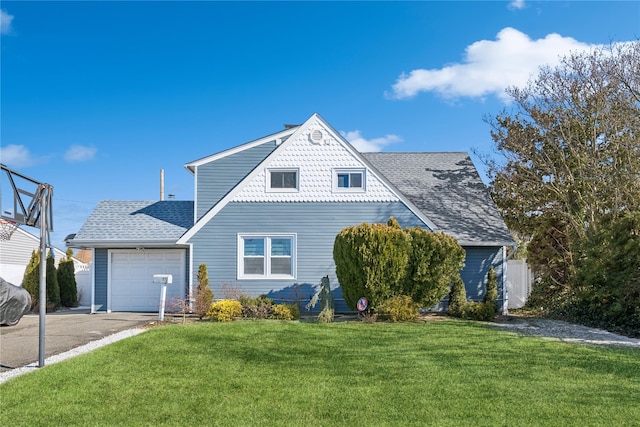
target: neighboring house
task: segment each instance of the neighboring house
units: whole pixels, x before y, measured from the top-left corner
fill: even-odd
[[[93,311],[154,311],[158,309],[159,286],[151,281],[153,274],[173,274],[173,284],[168,287],[169,296],[181,298],[193,295],[199,264],[206,263],[210,285],[217,299],[224,297],[225,290],[235,290],[255,296],[265,294],[276,300],[306,304],[323,276],[329,276],[336,301],[336,311],[348,310],[342,299],[333,259],[333,242],[340,229],[352,225],[383,222],[394,216],[403,227],[416,226],[447,233],[457,238],[467,253],[463,275],[468,297],[478,300],[484,296],[487,272],[492,265],[499,277],[499,301],[506,312],[506,248],[515,244],[468,155],[463,153],[359,153],[319,115],[314,114],[305,123],[192,162],[185,166],[194,176],[195,201],[104,201],[99,204],[73,239],[67,243],[72,247],[93,249],[94,280]]]
[[[19,226],[15,231],[9,240],[0,240],[0,276],[7,281],[17,286],[21,286],[23,281],[25,270],[28,265],[34,250],[40,252],[40,237],[34,235],[24,230]],[[54,257],[56,268],[62,259],[66,259],[66,252],[54,247],[53,250]],[[74,266],[76,273],[87,270],[89,265],[73,257]]]

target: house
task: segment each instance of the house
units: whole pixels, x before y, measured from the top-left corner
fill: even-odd
[[[0,276],[8,282],[18,286],[22,285],[25,271],[30,261],[33,251],[40,252],[40,237],[30,233],[19,226],[11,236],[9,240],[0,240]],[[76,279],[79,289],[82,290],[81,284],[84,282],[78,277],[88,270],[89,265],[81,261],[74,257],[72,257],[76,274]],[[66,252],[54,247],[53,252],[56,268],[62,259],[66,259]],[[84,293],[89,295],[91,289],[86,289]]]
[[[483,298],[488,269],[493,265],[499,277],[499,301],[506,312],[506,249],[514,242],[467,153],[360,153],[353,147],[318,114],[314,114],[306,122],[189,163],[184,166],[194,177],[195,201],[102,201],[68,244],[73,247],[93,249],[93,311],[153,311],[158,309],[159,288],[151,280],[152,274],[173,274],[173,284],[168,287],[169,297],[182,298],[192,295],[197,285],[197,272],[200,264],[206,263],[210,285],[216,298],[223,298],[225,291],[234,290],[256,296],[264,293],[275,300],[306,303],[323,276],[329,276],[336,301],[336,311],[348,310],[342,299],[332,254],[335,236],[345,227],[362,223],[386,222],[392,216],[403,226],[419,226],[434,231],[443,231],[457,238],[466,251],[466,261],[462,273],[468,296],[475,300]]]

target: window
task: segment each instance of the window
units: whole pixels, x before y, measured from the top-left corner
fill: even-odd
[[[273,278],[277,279],[290,278],[295,278],[295,244],[296,236],[292,234],[280,235],[258,235],[238,234],[238,279],[266,279]]]
[[[356,169],[354,170],[334,170],[334,190],[340,192],[361,192],[365,190],[364,185],[364,169]]]
[[[267,191],[276,192],[287,192],[298,191],[298,169],[273,169],[268,171],[267,175],[268,179],[267,186]]]

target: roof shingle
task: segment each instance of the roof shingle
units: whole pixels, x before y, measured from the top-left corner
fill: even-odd
[[[511,245],[513,239],[498,211],[468,154],[464,152],[427,153],[423,152],[378,152],[361,154],[435,224],[438,231],[442,231],[456,238],[460,243],[485,245],[490,244]]]

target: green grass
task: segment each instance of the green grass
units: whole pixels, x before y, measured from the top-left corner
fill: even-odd
[[[78,357],[11,380],[0,386],[0,426],[77,425],[275,426],[280,425],[362,426],[367,425],[503,426],[552,425],[565,426],[640,425],[640,350],[590,347],[544,340],[500,331],[475,323],[454,320],[413,324],[315,323],[263,321],[259,322],[201,323],[161,327]]]

